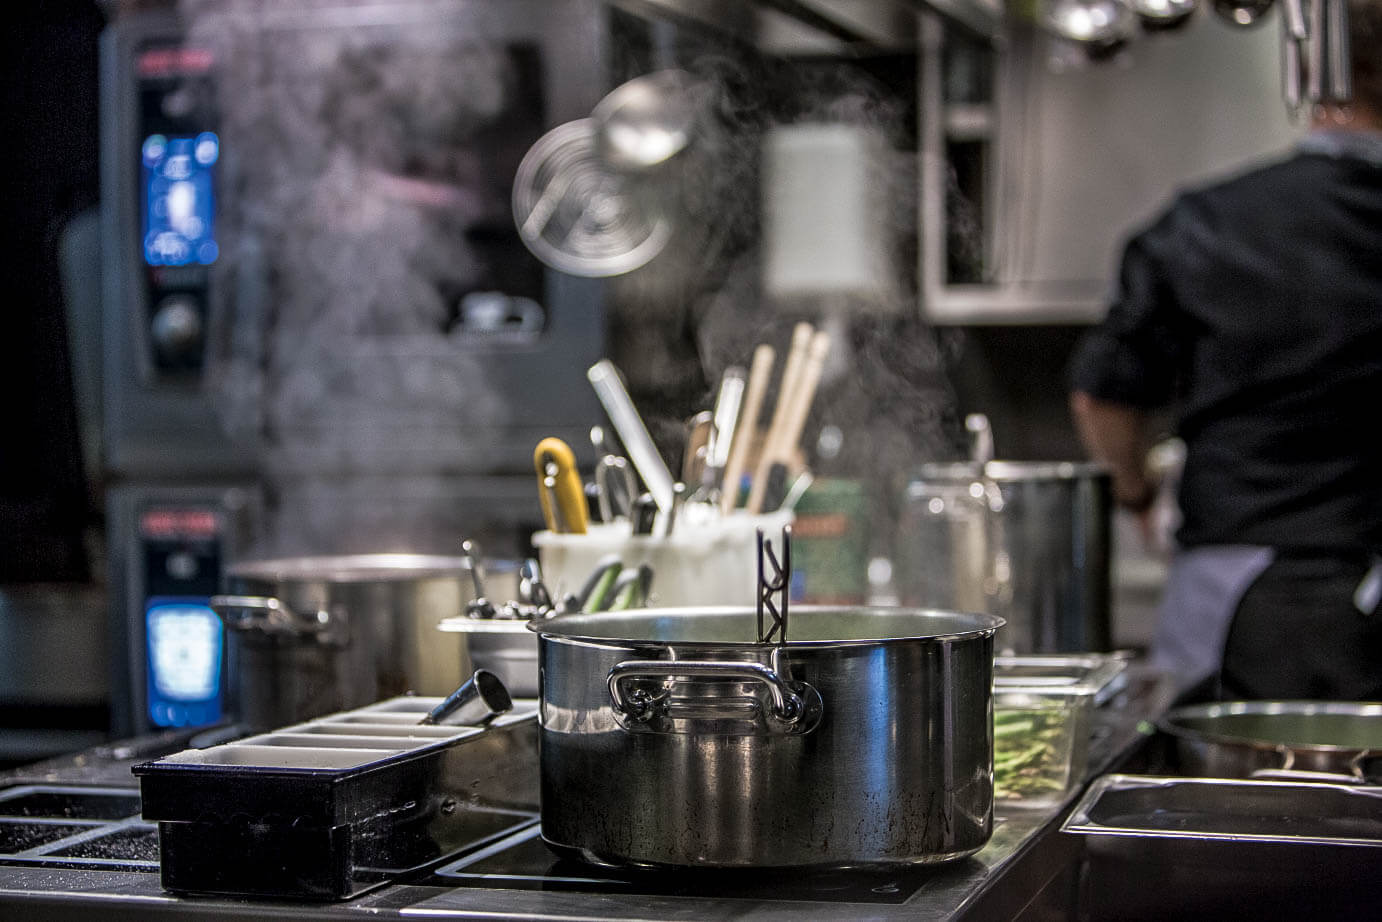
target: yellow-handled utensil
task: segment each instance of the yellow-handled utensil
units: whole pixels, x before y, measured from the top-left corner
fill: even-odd
[[[583,534],[587,533],[587,508],[583,487],[573,452],[567,443],[555,436],[542,439],[535,448],[534,461],[539,487],[539,497],[546,525],[552,532]]]

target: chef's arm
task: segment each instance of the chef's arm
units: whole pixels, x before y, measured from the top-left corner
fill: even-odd
[[[1156,497],[1156,484],[1147,475],[1146,460],[1151,444],[1151,416],[1146,411],[1127,405],[1096,398],[1085,392],[1077,390],[1071,394],[1071,408],[1077,431],[1087,452],[1110,470],[1115,501],[1134,512],[1142,512],[1149,508]]]

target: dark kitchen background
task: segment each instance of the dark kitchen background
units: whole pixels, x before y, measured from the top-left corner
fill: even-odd
[[[0,764],[12,764],[145,728],[137,625],[163,566],[209,594],[223,561],[237,555],[412,550],[445,554],[475,534],[504,554],[520,554],[541,520],[528,469],[536,439],[557,432],[592,461],[584,433],[600,418],[583,370],[604,354],[619,364],[665,455],[677,453],[681,420],[707,402],[725,366],[746,363],[755,342],[784,343],[794,321],[829,317],[838,338],[807,433],[819,474],[857,478],[877,489],[875,554],[886,556],[891,498],[910,464],[961,457],[965,414],[988,414],[1000,457],[1016,460],[1082,459],[1066,408],[1065,369],[1078,334],[1096,317],[1119,237],[1168,189],[1238,159],[1271,150],[1294,131],[1273,93],[1274,36],[1232,37],[1207,19],[1174,40],[1155,38],[1127,61],[1096,69],[1021,29],[997,41],[978,21],[927,21],[903,41],[806,16],[813,4],[761,4],[798,13],[792,28],[747,41],[692,18],[646,16],[649,4],[551,3],[576,26],[557,41],[490,2],[469,26],[501,38],[486,51],[429,34],[430,2],[378,43],[337,40],[353,23],[311,20],[317,6],[243,3],[125,4],[47,0],[14,6],[4,37],[6,127],[4,185],[3,446],[0,450]],[[522,246],[507,208],[514,167],[543,129],[584,116],[606,91],[643,72],[681,66],[715,86],[715,114],[678,189],[688,219],[649,265],[606,281],[566,277],[543,268]],[[885,193],[861,228],[889,278],[875,287],[803,296],[762,273],[776,243],[756,202],[765,137],[796,123],[847,126],[875,153],[862,182]],[[135,165],[140,132],[214,131],[224,145],[219,278],[152,272],[111,243],[137,197]],[[1121,642],[1139,645],[1156,564],[1123,542]],[[1175,98],[1192,90],[1238,102],[1218,124],[1180,113]],[[1166,150],[1127,150],[1119,125],[1172,124]],[[380,252],[406,245],[414,275],[393,277]],[[806,201],[788,208],[798,222],[827,220]],[[1207,90],[1199,83],[1217,58],[1228,75]],[[344,231],[356,219],[376,222],[374,237]],[[345,77],[315,83],[331,58]]]

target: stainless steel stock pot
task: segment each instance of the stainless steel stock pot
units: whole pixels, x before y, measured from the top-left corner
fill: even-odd
[[[654,867],[848,867],[941,862],[971,854],[986,844],[992,829],[992,708],[993,638],[1001,617],[906,609],[793,607],[784,644],[758,644],[754,610],[733,608],[665,609],[560,616],[529,625],[540,634],[542,836],[557,851],[597,863]]]
[[[357,707],[399,694],[447,695],[472,671],[463,635],[439,633],[440,621],[458,614],[474,596],[470,562],[467,558],[409,554],[373,554],[270,559],[240,562],[229,568],[226,576],[227,594],[211,598],[210,604],[238,639],[235,684],[239,721],[253,728],[271,729],[332,712]]]
[[[894,559],[900,597],[904,605],[993,613],[1008,622],[996,639],[999,652],[1085,652],[1111,649],[1111,601],[1112,497],[1109,473],[1096,465],[1065,462],[990,461],[986,463],[926,464],[917,469],[904,494]]]

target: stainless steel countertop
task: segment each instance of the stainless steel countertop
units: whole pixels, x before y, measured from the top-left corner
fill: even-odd
[[[1059,824],[1085,786],[1081,784],[1059,805],[1043,809],[996,806],[994,836],[977,855],[935,869],[904,903],[888,904],[792,899],[659,896],[610,893],[505,889],[499,880],[493,888],[390,885],[342,903],[318,904],[179,897],[161,891],[157,874],[131,871],[102,871],[0,866],[0,918],[139,920],[154,918],[332,920],[425,918],[479,920],[523,919],[658,922],[740,920],[798,922],[802,919],[871,920],[1001,919],[1015,917],[1043,888],[1080,859],[1081,840],[1059,832]],[[1146,739],[1137,725],[1164,710],[1171,701],[1166,681],[1133,665],[1127,690],[1097,713],[1086,781],[1119,765]],[[133,787],[129,766],[149,756],[118,744],[0,775],[0,782],[114,784]]]

